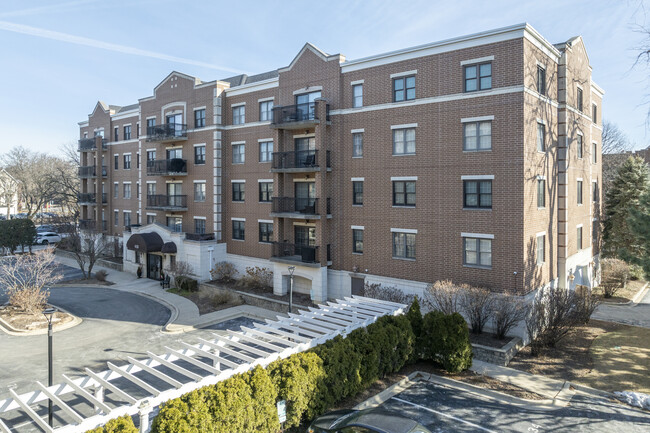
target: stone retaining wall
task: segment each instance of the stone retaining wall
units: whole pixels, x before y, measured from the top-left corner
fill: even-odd
[[[112,261],[103,259],[98,259],[95,264],[96,265],[100,266],[119,271],[123,271],[123,263],[116,263]],[[69,251],[57,249],[55,251],[55,255],[64,257],[69,258],[75,260],[75,254]]]
[[[216,294],[221,293],[235,294],[241,296],[245,304],[274,311],[281,313],[289,313],[289,305],[286,301],[276,300],[259,295],[256,295],[232,289],[219,288],[211,284],[207,284],[199,283],[199,290],[205,290]],[[293,303],[294,312],[299,309],[307,309],[307,307]]]
[[[503,366],[507,366],[510,361],[520,349],[524,347],[522,341],[519,337],[515,337],[511,341],[501,348],[490,347],[478,344],[472,343],[473,354],[476,359],[493,364]]]

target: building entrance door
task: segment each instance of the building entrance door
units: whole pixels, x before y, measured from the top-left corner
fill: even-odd
[[[160,280],[160,274],[162,267],[162,257],[159,255],[147,254],[147,278],[156,280]]]
[[[351,277],[351,294],[354,295],[363,296],[364,292],[365,279],[363,278],[355,277]]]

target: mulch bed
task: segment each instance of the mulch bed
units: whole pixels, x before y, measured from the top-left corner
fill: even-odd
[[[94,278],[85,279],[81,278],[81,279],[68,280],[60,282],[59,284],[72,285],[72,284],[79,285],[91,284],[96,285],[100,285],[107,286],[114,285],[115,283],[108,281],[101,281]]]
[[[205,283],[220,288],[234,290],[254,295],[263,296],[272,300],[277,301],[289,302],[289,294],[280,296],[273,294],[273,289],[271,288],[262,289],[239,285],[237,282],[225,283],[214,281],[210,281]],[[297,305],[306,306],[312,306],[314,305],[309,294],[299,293],[293,292],[293,303]]]
[[[194,292],[183,291],[176,288],[172,288],[167,291],[184,297],[190,300],[196,304],[199,310],[199,314],[201,315],[245,304],[239,295],[235,294],[228,297],[224,297],[201,290]]]
[[[47,320],[44,315],[40,312],[32,314],[18,309],[15,307],[6,305],[4,306],[0,306],[0,319],[9,324],[14,329],[20,331],[32,331],[44,329],[48,328]],[[73,316],[67,313],[58,310],[54,315],[52,321],[54,329],[62,325],[70,322],[74,320]]]

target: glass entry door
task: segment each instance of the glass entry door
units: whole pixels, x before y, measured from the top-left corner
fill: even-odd
[[[305,137],[303,138],[296,138],[294,141],[295,147],[296,167],[308,167],[316,165],[316,152],[315,137]]]
[[[303,262],[315,262],[315,227],[303,226],[294,226],[295,254],[301,256]]]
[[[311,120],[315,118],[315,100],[321,97],[321,91],[314,92],[298,95],[296,95],[297,121]]]
[[[168,206],[173,206],[182,207],[182,183],[167,183]]]
[[[166,117],[167,121],[167,125],[168,125],[170,129],[170,133],[173,133],[174,136],[181,136],[183,129],[183,118],[182,114],[177,114],[173,115],[169,115]]]
[[[295,208],[296,212],[311,214],[315,214],[315,182],[294,182],[295,194]]]
[[[162,266],[162,256],[158,255],[151,254],[147,254],[147,278],[158,280],[160,279],[160,273]]]

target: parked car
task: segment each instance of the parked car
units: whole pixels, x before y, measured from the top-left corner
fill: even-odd
[[[37,233],[52,232],[57,232],[57,230],[55,226],[47,224],[43,225],[40,225],[36,227],[36,229]]]
[[[341,410],[335,411],[322,415],[312,422],[307,431],[309,433],[345,433],[349,432],[386,433],[432,433],[427,428],[415,421],[393,412],[382,409],[373,408],[359,411],[355,410]]]
[[[52,232],[43,232],[41,233],[37,233],[37,235],[35,241],[36,244],[41,244],[46,245],[52,243],[56,243],[61,241],[61,237],[59,234]]]

